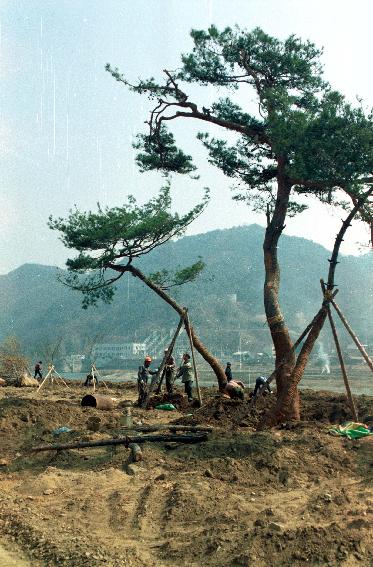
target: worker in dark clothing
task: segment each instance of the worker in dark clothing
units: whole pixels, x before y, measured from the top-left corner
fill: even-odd
[[[35,365],[34,378],[40,377],[41,380],[42,378],[42,361],[38,361]]]
[[[178,370],[176,377],[181,377],[182,381],[184,384],[185,392],[188,397],[188,401],[192,402],[193,400],[192,392],[193,386],[194,375],[191,364],[190,360],[190,356],[187,352],[183,356],[183,360],[182,364]]]
[[[176,369],[176,365],[174,357],[172,355],[168,356],[168,352],[166,349],[164,352],[165,356],[167,356],[165,366],[165,374],[166,386],[166,390],[168,394],[172,394],[173,392],[173,385],[175,378]]]
[[[231,381],[233,377],[232,376],[231,363],[227,361],[225,371],[225,375],[227,379],[227,382],[229,382]]]
[[[150,365],[153,359],[149,356],[146,356],[143,365],[139,366],[138,375],[138,382],[137,380],[139,397],[138,400],[138,404],[139,406],[143,405],[147,395],[147,387],[149,376],[157,374],[158,370],[151,370]]]
[[[254,399],[258,398],[257,397],[258,392],[262,390],[269,390],[267,391],[272,394],[270,386],[268,382],[268,378],[263,376],[259,376],[256,380],[253,396]]]
[[[93,386],[95,378],[91,372],[87,374],[86,379],[83,385],[83,386],[88,387]]]

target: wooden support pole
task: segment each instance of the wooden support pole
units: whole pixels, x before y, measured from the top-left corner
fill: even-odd
[[[331,311],[328,305],[327,309],[329,321],[330,323],[337,352],[343,378],[346,390],[348,400],[352,413],[354,421],[358,421],[358,416],[355,404],[352,395],[349,383],[346,369],[343,358],[335,325],[332,316]]]
[[[148,442],[167,442],[190,443],[196,443],[206,441],[208,437],[208,433],[199,433],[195,435],[177,435],[173,434],[165,435],[143,435],[120,438],[95,441],[81,442],[62,444],[45,445],[31,448],[30,452],[37,452],[53,450],[59,450],[107,446],[114,445],[124,445],[128,446],[133,443],[141,444]]]
[[[48,372],[45,377],[40,384],[36,392],[37,393],[45,383],[48,378],[52,379],[51,380],[52,385],[53,383],[54,375],[61,380],[65,387],[70,388],[67,384],[55,369],[54,365],[52,363],[49,367]]]
[[[96,385],[96,378],[94,370],[94,367],[95,369],[94,365],[92,365],[91,370],[92,379],[93,383],[93,390],[95,393]]]
[[[200,407],[201,405],[202,407],[202,399],[199,384],[199,380],[197,368],[195,358],[194,346],[192,336],[190,325],[190,323],[187,310],[186,310],[185,314],[186,330],[189,338],[191,350],[193,365],[196,382],[197,392]]]
[[[345,386],[347,398],[351,409],[354,421],[358,421],[358,416],[355,404],[352,395],[346,370],[336,328],[334,322],[331,312],[329,303],[327,306],[327,313],[333,336],[338,357]],[[324,295],[325,295],[326,287],[325,283],[321,279],[321,288]]]
[[[54,367],[53,370],[56,375],[62,382],[68,389],[69,387],[67,383],[66,383],[62,377],[55,369]]]
[[[343,324],[353,340],[372,372],[373,372],[373,362],[366,351],[356,335],[353,331],[340,309],[334,300],[331,300],[331,303],[339,316]]]
[[[53,370],[53,365],[49,368],[48,372],[45,377],[40,384],[37,390],[37,392],[39,391],[46,381],[50,375]]]
[[[107,390],[109,389],[105,381],[104,381],[102,376],[98,370],[95,364],[96,363],[93,363],[92,368],[92,373],[94,376],[94,386],[96,382],[97,384],[97,388],[99,384],[97,376],[98,377],[99,377],[101,382],[102,382]]]

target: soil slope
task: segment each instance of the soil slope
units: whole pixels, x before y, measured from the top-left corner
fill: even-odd
[[[198,410],[182,403],[183,411],[133,410],[134,421],[144,424],[175,423],[212,425],[214,429],[207,442],[191,445],[172,443],[148,443],[143,446],[144,461],[131,465],[129,451],[122,446],[30,453],[29,447],[47,443],[94,440],[123,435],[120,423],[122,409],[103,411],[79,406],[84,390],[76,385],[42,390],[37,396],[34,390],[7,387],[0,390],[0,526],[0,565],[42,566],[183,567],[266,567],[323,565],[348,567],[370,565],[373,560],[373,542],[370,528],[373,515],[372,466],[372,437],[354,442],[328,434],[330,423],[340,423],[350,418],[344,396],[308,391],[302,391],[303,422],[284,425],[271,431],[255,432],[255,426],[263,410],[272,403],[272,399],[261,400],[258,409],[248,415],[248,404],[219,398],[212,390],[203,390],[204,406]],[[136,397],[135,386],[110,386],[110,390],[99,392],[115,397],[118,402]],[[373,420],[373,397],[361,396],[356,399],[361,421]],[[100,430],[95,432],[88,430],[91,416],[100,417]],[[53,436],[53,430],[67,425],[73,432]]]

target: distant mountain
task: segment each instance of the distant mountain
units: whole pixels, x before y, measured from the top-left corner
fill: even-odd
[[[113,304],[82,310],[80,293],[71,290],[58,281],[56,267],[26,264],[6,275],[0,276],[0,341],[9,335],[16,335],[28,353],[33,356],[56,344],[61,336],[62,354],[89,350],[95,342],[107,342],[122,339],[141,341],[154,329],[169,330],[177,324],[177,315],[138,280],[126,274],[121,280]],[[258,224],[185,237],[155,250],[136,264],[147,274],[163,268],[170,269],[192,263],[201,255],[207,267],[197,282],[175,289],[174,294],[179,303],[188,306],[191,319],[201,335],[215,352],[231,352],[235,350],[270,350],[270,337],[265,323],[262,292],[264,274],[262,253],[263,229]],[[292,333],[295,337],[313,317],[321,303],[320,277],[327,277],[329,253],[324,247],[302,238],[283,236],[280,241],[279,254],[282,269],[281,300],[284,314]],[[369,253],[361,257],[341,256],[336,275],[336,282],[340,290],[337,298],[349,321],[363,340],[373,342],[373,254]]]

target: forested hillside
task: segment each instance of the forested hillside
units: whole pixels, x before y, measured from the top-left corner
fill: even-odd
[[[62,336],[62,353],[87,351],[94,342],[105,342],[122,338],[141,341],[154,329],[170,330],[178,322],[174,312],[140,282],[126,274],[122,278],[113,303],[83,310],[81,306],[81,295],[62,285],[57,279],[57,271],[55,267],[27,264],[6,275],[0,276],[0,340],[9,335],[17,335],[28,354],[33,355],[49,344],[54,344]],[[265,322],[262,295],[264,273],[262,255],[263,227],[251,225],[186,237],[158,249],[138,262],[138,266],[147,274],[163,268],[169,269],[193,263],[201,255],[207,267],[197,281],[174,291],[178,301],[189,307],[191,319],[211,348],[217,353],[237,350],[240,342],[242,350],[270,350],[270,340]],[[301,238],[283,236],[279,251],[282,270],[282,303],[286,319],[294,336],[300,332],[316,312],[321,300],[319,278],[327,276],[329,252],[319,245]],[[337,299],[350,322],[364,341],[373,342],[373,254],[360,257],[341,257],[336,279],[340,291]]]

